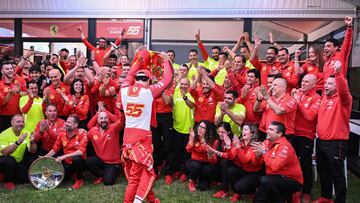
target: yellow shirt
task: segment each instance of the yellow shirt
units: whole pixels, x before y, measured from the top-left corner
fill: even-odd
[[[239,135],[240,137],[241,133],[241,126],[240,126],[233,121],[226,113],[223,117],[222,121],[225,122],[229,123],[231,127],[233,134]],[[245,106],[241,104],[235,103],[229,110],[234,114],[238,116],[243,116],[245,119],[246,110]],[[216,108],[216,113],[215,117],[219,117],[221,114],[221,112],[219,104],[218,104]]]
[[[44,117],[42,109],[42,105],[43,99],[39,97],[33,99],[33,104],[32,104],[30,109],[29,110],[26,114],[23,114],[25,119],[25,125],[24,130],[25,128],[28,132],[32,132],[35,130],[37,123],[41,121]],[[29,96],[25,95],[20,98],[19,105],[20,109],[21,109],[25,106],[29,99]]]
[[[189,134],[189,128],[192,128],[194,125],[194,121],[193,110],[189,107],[188,106],[184,100],[181,94],[179,86],[177,86],[174,91],[173,98],[173,104],[174,102],[173,110],[173,114],[174,122],[173,126],[176,131],[183,134]],[[190,94],[189,92],[184,95],[187,96],[190,101],[194,102],[194,100]]]
[[[18,141],[19,137],[14,134],[12,127],[9,127],[9,128],[3,131],[0,135],[0,151],[9,146],[13,144],[15,144],[16,141]],[[10,154],[10,156],[14,157],[17,162],[21,162],[23,158],[26,148],[30,148],[30,137],[29,139],[30,133],[23,129],[20,134],[20,135],[24,133],[28,133],[27,137],[24,140],[16,149],[13,153]],[[1,152],[0,155],[1,156],[2,156]]]
[[[191,82],[195,80],[195,78],[198,74],[198,72],[195,66],[193,65],[190,66],[190,63],[186,63],[186,64],[189,68],[188,74],[187,75],[187,79],[191,80],[189,81]],[[200,63],[199,61],[198,66],[204,66],[205,68],[204,63]]]

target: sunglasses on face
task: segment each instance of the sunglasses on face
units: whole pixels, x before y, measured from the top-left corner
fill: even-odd
[[[136,76],[135,80],[136,79],[138,82],[140,80],[144,82],[149,80],[150,79],[146,76]]]

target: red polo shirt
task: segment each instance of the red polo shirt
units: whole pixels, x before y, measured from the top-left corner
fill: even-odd
[[[218,102],[223,100],[223,95],[222,88],[217,85],[216,84],[214,88],[210,90],[210,92],[205,95],[202,93],[202,89],[201,88],[195,89],[191,89],[190,87],[190,93],[192,97],[193,97],[195,101],[195,106],[194,117],[195,122],[199,122],[202,120],[206,120],[211,122],[214,123],[214,118],[216,110],[216,106]]]
[[[241,97],[241,93],[238,95],[240,95],[237,101],[243,104],[246,108],[246,113],[244,121],[244,123],[253,124],[259,124],[261,119],[261,112],[256,112],[252,109],[254,109],[254,105],[256,101],[257,98],[254,90],[256,87],[257,86],[253,86],[250,90],[249,92],[243,100]]]
[[[290,135],[294,134],[294,127],[295,113],[297,106],[295,99],[290,96],[290,95],[286,94],[281,97],[282,98],[276,99],[273,97],[271,97],[272,101],[273,101],[278,105],[279,105],[285,109],[285,113],[277,115],[269,106],[266,102],[267,101],[263,101],[262,105],[262,109],[264,110],[260,124],[259,129],[264,132],[266,132],[266,130],[271,121],[276,121],[280,122],[284,124],[286,129],[286,135]]]
[[[65,114],[63,110],[65,103],[65,102],[59,93],[57,93],[56,88],[55,89],[54,85],[51,85],[47,87],[49,89],[50,93],[49,99],[51,104],[53,104],[56,106],[58,114],[58,116],[66,116],[69,114]],[[67,85],[63,83],[62,82],[58,88],[67,95],[70,94],[70,87]],[[45,109],[45,103],[43,103],[43,109]]]
[[[8,93],[12,91],[11,90],[15,85],[19,85],[20,87],[20,91],[25,92],[27,91],[26,87],[26,83],[24,79],[22,77],[16,76],[15,76],[13,81],[11,83],[7,84],[6,85],[5,80],[0,80],[0,93],[4,99]],[[20,95],[20,94],[15,93],[7,103],[2,105],[2,108],[1,115],[6,115],[11,116],[16,114],[21,113],[19,105]]]
[[[290,93],[293,88],[297,88],[298,87],[298,83],[299,79],[298,75],[295,73],[294,62],[289,62],[287,65],[283,66],[281,66],[281,72],[282,76],[287,82],[287,92]]]
[[[55,122],[52,122],[46,119],[41,120],[49,123],[49,128],[46,130],[41,134],[40,131],[40,124],[41,122],[38,123],[34,132],[35,136],[35,140],[36,142],[40,142],[41,140],[41,148],[47,151],[50,151],[55,143],[55,142],[57,139],[60,131],[63,130],[64,126],[64,120],[57,118]]]
[[[58,133],[58,137],[54,144],[52,149],[56,152],[57,152],[62,149],[63,149],[64,155],[73,153],[74,152],[78,150],[79,150],[83,153],[82,157],[84,158],[82,159],[86,159],[86,149],[88,141],[87,134],[87,132],[83,129],[76,129],[75,135],[72,138],[68,137],[68,133],[64,130],[62,130]],[[64,163],[70,164],[73,162],[72,158],[66,158]]]
[[[281,64],[278,62],[276,62],[272,64],[265,63],[261,63],[258,58],[256,58],[250,62],[255,67],[260,71],[260,81],[261,85],[267,86],[268,75],[269,75],[271,70],[276,70],[280,71]]]

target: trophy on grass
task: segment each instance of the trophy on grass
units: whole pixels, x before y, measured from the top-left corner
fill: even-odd
[[[33,162],[29,169],[28,174],[29,180],[34,187],[38,189],[45,190],[53,189],[54,188],[58,186],[63,181],[64,177],[64,168],[62,164],[56,161],[56,159],[52,157],[41,157]]]

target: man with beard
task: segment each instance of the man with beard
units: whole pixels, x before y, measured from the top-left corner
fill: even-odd
[[[332,202],[333,185],[335,189],[335,202],[346,203],[346,181],[345,176],[346,170],[344,166],[344,162],[348,149],[349,133],[350,130],[349,123],[353,99],[350,93],[346,78],[345,78],[342,65],[340,61],[335,61],[333,68],[335,75],[328,78],[325,83],[325,87],[320,106],[317,123],[318,123],[317,130],[318,138],[316,144],[316,153],[317,169],[319,173],[321,189],[321,198],[316,202],[323,203]]]
[[[19,105],[21,109],[22,114],[23,113],[26,120],[25,125],[25,129],[30,132],[34,131],[38,122],[42,120],[44,117],[42,109],[42,103],[43,99],[38,96],[38,87],[36,81],[32,81],[27,84],[28,92],[28,94],[20,98]]]
[[[279,50],[278,57],[278,61],[280,62],[281,66],[280,65],[280,70],[282,77],[286,80],[287,84],[287,93],[289,93],[290,94],[292,89],[298,87],[298,83],[299,77],[296,73],[295,71],[295,67],[294,62],[291,62],[290,59],[290,55],[288,49],[284,48],[282,48]]]
[[[21,95],[25,95],[27,90],[26,89],[26,85],[25,80],[21,77],[15,75],[14,69],[14,65],[11,63],[6,63],[6,62],[2,64],[1,69],[2,78],[0,81],[0,90],[1,106],[0,119],[1,117],[0,131],[4,130],[11,126],[11,122],[12,116],[16,114],[21,113],[19,106],[19,102]]]
[[[284,123],[286,128],[285,136],[290,136],[294,134],[294,125],[295,113],[297,106],[295,99],[286,93],[287,85],[286,80],[282,78],[278,78],[273,81],[271,89],[271,97],[268,90],[262,85],[257,93],[257,98],[254,107],[254,112],[263,112],[262,118],[260,122],[259,129],[259,140],[265,140],[266,134],[266,130],[268,126],[271,121],[276,121]]]
[[[241,126],[244,120],[246,112],[246,108],[241,104],[236,103],[237,97],[238,97],[238,93],[234,90],[230,90],[225,93],[223,102],[219,102],[216,108],[215,123],[217,125],[222,122],[226,122],[230,124],[232,133],[238,135],[242,134],[241,133]]]
[[[208,74],[204,67],[199,66],[198,69],[199,74],[191,85],[190,92],[191,96],[195,99],[195,106],[194,113],[195,123],[199,123],[202,120],[206,120],[214,124],[214,118],[216,110],[216,106],[219,101],[222,101],[223,97],[223,92],[221,87],[216,84],[212,79],[208,77]],[[200,80],[202,84],[200,88],[198,88],[198,83]]]
[[[276,60],[278,53],[278,49],[275,47],[268,47],[267,51],[266,52],[266,63],[262,63],[259,61],[258,54],[259,48],[260,50],[261,41],[258,37],[254,37],[255,41],[254,49],[252,53],[251,52],[250,60],[253,65],[260,71],[260,84],[262,85],[266,85],[267,83],[267,78],[269,74],[274,74],[278,72],[279,72],[280,67],[280,63],[276,61]]]
[[[51,150],[57,139],[59,131],[63,129],[65,121],[57,117],[57,110],[55,105],[51,104],[49,104],[49,105],[45,107],[45,114],[46,118],[41,120],[37,125],[35,131],[34,130],[35,140],[37,143],[41,143],[42,144],[38,146],[37,153],[38,156],[42,156],[46,154]]]
[[[95,53],[95,60],[100,67],[104,65],[104,60],[103,58],[107,51],[111,49],[111,46],[110,46],[106,48],[107,42],[107,41],[104,37],[100,37],[98,41],[98,45],[99,46],[95,47],[91,44],[90,44],[85,36],[81,27],[78,28],[81,36],[81,38],[83,42],[87,48]],[[117,46],[120,44],[124,34],[125,34],[124,29],[116,40],[114,44]]]
[[[262,176],[260,180],[260,185],[255,194],[253,201],[254,203],[273,202],[279,203],[282,202],[292,202],[292,194],[300,190],[303,183],[303,178],[301,168],[295,152],[292,146],[284,136],[285,134],[285,127],[282,122],[271,121],[268,126],[266,132],[266,139],[263,143],[257,142],[253,143],[252,147],[257,157],[261,157],[264,161],[265,165],[265,171],[266,175]]]
[[[195,38],[199,47],[204,63],[204,67],[205,67],[211,71],[218,67],[219,55],[221,51],[221,47],[217,46],[212,47],[211,52],[211,57],[209,57],[205,47],[201,41],[200,38],[200,30],[198,30],[197,35],[196,33]]]
[[[15,114],[11,120],[11,127],[0,133],[0,172],[4,173],[4,185],[6,189],[11,190],[15,189],[14,181],[22,183],[28,181],[27,171],[31,163],[24,159],[24,155],[27,148],[30,153],[35,153],[37,146],[34,140],[34,135],[24,130],[24,117],[20,114]]]
[[[197,68],[199,66],[203,66],[204,64],[200,62],[199,63],[198,56],[198,51],[195,49],[193,49],[189,51],[189,55],[188,56],[189,62],[185,64],[187,65],[189,69],[188,74],[188,78],[191,82],[195,80],[196,76],[198,75]]]
[[[238,102],[244,105],[246,109],[246,113],[244,123],[247,124],[253,124],[257,125],[260,123],[261,117],[261,113],[257,112],[254,112],[254,105],[256,101],[257,97],[256,96],[256,92],[258,88],[260,75],[259,71],[256,69],[252,69],[247,71],[246,83],[241,90],[240,97],[238,100]]]
[[[346,16],[344,20],[347,28],[346,29],[345,36],[343,42],[343,43],[340,48],[340,44],[338,40],[331,38],[326,40],[323,53],[324,57],[324,65],[323,69],[324,77],[324,81],[325,81],[335,72],[333,68],[334,65],[336,61],[340,61],[342,65],[342,74],[346,77],[348,69],[348,64],[351,51],[352,43],[352,34],[353,18],[349,16]]]
[[[85,167],[84,161],[86,158],[86,149],[88,141],[87,132],[83,129],[78,129],[79,118],[74,115],[70,115],[65,123],[65,129],[60,131],[57,139],[50,152],[45,155],[45,157],[51,157],[53,156],[62,149],[64,153],[62,156],[58,156],[56,159],[57,162],[62,162],[65,170],[65,179],[67,179],[75,173],[75,182],[72,187],[74,189],[78,189],[84,185],[84,179],[83,174]]]
[[[122,118],[115,123],[109,125],[109,121],[107,113],[104,110],[95,115],[97,118],[98,125],[92,127],[88,133],[88,138],[92,143],[95,150],[96,155],[87,158],[85,163],[88,170],[97,177],[93,184],[99,184],[102,182],[106,185],[113,185],[115,182],[119,172],[119,166],[121,162],[120,157],[120,147],[119,143],[120,135],[120,131],[124,126],[124,119]]]

